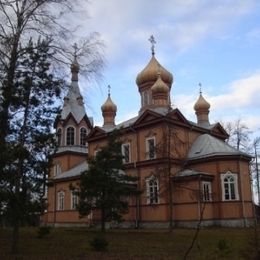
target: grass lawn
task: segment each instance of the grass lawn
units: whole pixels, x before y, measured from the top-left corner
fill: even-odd
[[[38,239],[38,228],[22,228],[20,234],[20,240],[19,253],[16,257],[9,254],[10,248],[11,230],[7,229],[0,229],[0,259],[100,259],[183,259],[185,253],[189,247],[194,236],[195,230],[191,229],[174,229],[172,233],[165,230],[109,230],[103,235],[109,244],[107,252],[95,252],[91,247],[89,243],[94,238],[100,236],[100,232],[84,228],[52,228],[50,234]],[[254,259],[254,229],[249,229],[206,228],[201,230],[197,240],[187,259]],[[258,229],[259,237],[260,240],[260,234]]]

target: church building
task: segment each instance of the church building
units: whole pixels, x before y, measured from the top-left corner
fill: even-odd
[[[194,111],[197,118],[196,122],[189,121],[181,112],[179,108],[172,108],[170,95],[174,79],[172,74],[160,64],[156,57],[152,45],[152,55],[150,60],[143,70],[138,74],[136,79],[137,89],[140,94],[140,108],[137,116],[119,124],[115,123],[117,108],[113,101],[110,93],[101,108],[103,119],[103,126],[95,126],[92,119],[86,114],[83,100],[78,83],[79,65],[76,58],[71,66],[72,79],[68,93],[64,100],[64,105],[55,125],[59,147],[53,156],[53,166],[49,177],[48,198],[48,208],[44,218],[45,224],[57,226],[88,226],[98,224],[99,220],[97,212],[92,212],[88,217],[80,218],[76,207],[78,199],[70,187],[79,185],[81,172],[88,170],[87,158],[94,155],[107,141],[107,137],[113,130],[118,129],[122,143],[122,153],[124,157],[125,174],[129,174],[138,177],[137,187],[142,191],[140,196],[130,199],[129,213],[123,216],[124,221],[121,225],[127,227],[195,227],[200,219],[203,226],[222,226],[243,227],[251,225],[253,221],[253,209],[250,178],[250,156],[228,145],[225,141],[228,137],[227,133],[219,123],[210,123],[209,113],[210,105],[205,99],[200,91],[198,99],[194,101]]]

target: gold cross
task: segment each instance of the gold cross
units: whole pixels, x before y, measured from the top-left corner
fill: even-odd
[[[199,84],[199,92],[201,96],[202,93],[202,88],[201,90],[202,84],[199,82],[198,86]]]
[[[156,42],[153,35],[152,34],[148,40],[152,43],[151,44],[152,55],[156,54],[155,53],[154,49]]]

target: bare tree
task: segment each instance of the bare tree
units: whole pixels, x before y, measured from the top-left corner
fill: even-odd
[[[233,122],[229,122],[223,123],[222,124],[224,128],[227,132],[229,135],[229,137],[227,141],[228,143],[229,144],[239,150],[248,151],[248,149],[250,138],[249,139],[251,132],[245,123],[243,123],[241,119],[238,119]]]
[[[75,41],[70,29],[73,29],[63,25],[65,16],[74,11],[76,5],[81,1],[59,0],[0,0],[0,89],[2,96],[0,100],[0,120],[2,129],[0,132],[0,148],[4,145],[4,141],[9,129],[8,124],[10,103],[13,97],[14,89],[14,80],[19,58],[27,51],[26,47],[28,42],[31,38],[38,40],[39,36],[52,41],[50,47],[55,51],[52,62],[56,61],[59,65],[59,70],[61,69],[60,65],[70,63],[74,53],[71,53],[71,39]],[[80,41],[77,55],[83,56],[82,61],[82,71],[87,73],[88,76],[97,74],[103,66],[103,58],[101,50],[103,46],[96,33],[92,33]],[[4,157],[0,156],[2,164],[5,160]]]
[[[47,156],[41,160],[39,155],[53,138],[43,140],[41,133],[45,132],[52,137],[51,131],[53,120],[53,114],[47,108],[55,103],[55,87],[60,80],[55,73],[55,65],[59,65],[58,70],[62,71],[62,65],[68,65],[77,55],[81,63],[82,71],[90,75],[96,75],[103,66],[102,43],[98,38],[96,33],[92,33],[85,38],[80,40],[77,47],[72,52],[72,44],[70,40],[75,41],[69,26],[65,25],[65,16],[75,11],[75,3],[81,1],[59,0],[0,0],[0,91],[1,95],[0,102],[0,123],[1,127],[0,136],[0,209],[10,209],[14,230],[13,234],[14,242],[12,247],[13,252],[17,251],[19,224],[27,208],[22,205],[31,203],[40,186],[31,187],[34,183],[29,181],[34,178],[39,180],[46,171],[43,172],[43,163],[48,164],[45,168],[49,167]],[[44,44],[46,51],[42,51]],[[43,125],[39,123],[44,119]],[[53,143],[48,145],[52,147]]]

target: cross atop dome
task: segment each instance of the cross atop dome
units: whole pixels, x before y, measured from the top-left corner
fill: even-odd
[[[154,48],[156,43],[155,39],[153,35],[152,34],[148,40],[152,43],[151,44],[152,55],[154,56],[155,52]]]
[[[73,55],[75,60],[77,59],[77,54],[79,49],[76,43],[75,42],[73,46],[72,46],[74,50],[74,51]]]
[[[201,96],[202,92],[202,85],[199,81],[198,87],[199,85],[199,93]]]

